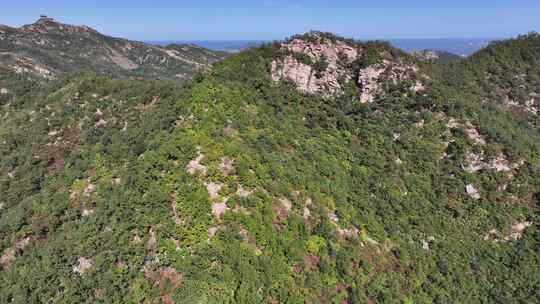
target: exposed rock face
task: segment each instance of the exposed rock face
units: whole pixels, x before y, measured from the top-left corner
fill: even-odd
[[[245,188],[240,184],[239,183],[238,188],[236,194],[237,195],[242,198],[245,198],[250,196],[253,192],[254,191]]]
[[[340,78],[344,77],[350,80],[350,76],[343,67],[346,64],[353,62],[358,57],[359,49],[355,46],[347,44],[342,41],[332,41],[315,33],[310,36],[314,39],[310,41],[299,39],[294,39],[287,43],[282,44],[282,48],[294,54],[301,54],[309,57],[310,60],[315,63],[322,63],[327,66],[318,76],[314,67],[308,64],[299,62],[296,58],[291,55],[287,56],[281,61],[274,61],[272,64],[272,77],[274,81],[278,81],[282,79],[288,79],[294,82],[301,91],[309,93],[316,93],[326,89],[330,93],[337,93],[341,91]]]
[[[467,156],[467,164],[464,168],[464,170],[470,173],[474,173],[484,169],[494,170],[498,172],[508,172],[518,168],[524,163],[521,162],[511,164],[506,157],[501,154],[496,158],[489,161],[485,160],[483,155],[473,154],[475,153],[469,153]]]
[[[85,189],[84,190],[84,195],[88,197],[96,190],[96,185],[89,183]]]
[[[499,82],[493,90],[493,96],[485,99],[484,102],[491,102],[493,99],[498,100],[505,107],[513,113],[518,114],[519,117],[527,119],[535,125],[538,125],[538,116],[540,109],[540,95],[539,91],[538,80],[530,77],[525,73],[521,73],[512,76],[511,81],[505,82]],[[509,77],[508,72],[505,71],[505,77]]]
[[[377,94],[383,93],[380,87],[381,82],[387,80],[395,84],[404,80],[410,79],[412,74],[417,72],[418,68],[414,65],[404,63],[400,58],[393,58],[392,60],[382,59],[371,65],[360,69],[356,69],[356,62],[364,57],[364,49],[361,44],[330,37],[322,33],[314,32],[300,38],[295,38],[281,45],[281,50],[284,54],[282,58],[275,59],[271,65],[271,76],[273,81],[287,80],[293,82],[299,91],[311,94],[320,94],[327,97],[339,95],[344,93],[344,86],[354,80],[359,93],[359,101],[363,103],[373,102]],[[410,87],[412,91],[419,91],[424,89],[422,82],[418,82]],[[385,52],[380,54],[381,58],[390,56]]]
[[[288,43],[283,44],[283,47],[295,53],[302,53],[308,55],[311,59],[316,60],[325,57],[330,67],[336,68],[339,61],[343,59],[348,62],[352,62],[357,58],[359,51],[356,47],[341,41],[332,41],[326,38],[322,37],[322,35],[318,33],[312,33],[310,36],[314,41],[308,41],[301,39],[294,39]]]
[[[22,251],[25,247],[29,245],[31,239],[32,238],[28,237],[18,241],[12,246],[4,250],[3,254],[0,257],[0,264],[5,267],[8,267],[15,259],[18,253]]]
[[[91,216],[94,212],[94,210],[90,209],[83,209],[82,212],[82,216],[85,217]]]
[[[234,172],[234,165],[233,167],[234,160],[231,159],[227,157],[223,157],[219,166],[220,170],[224,176],[228,176]]]
[[[484,237],[484,241],[492,241],[496,243],[499,242],[509,242],[516,241],[520,240],[523,236],[524,231],[529,227],[530,227],[534,224],[531,222],[518,222],[510,227],[510,231],[505,235],[501,234],[497,229],[493,229],[488,232]]]
[[[217,232],[224,229],[224,227],[222,226],[216,226],[214,227],[210,227],[208,230],[208,234],[209,238],[211,238],[215,236]]]
[[[539,105],[540,103],[537,98],[531,98],[531,99],[526,101],[525,104],[525,110],[535,115],[537,115],[539,111],[538,108],[540,107]],[[537,95],[534,97],[538,97]]]
[[[203,175],[206,175],[207,171],[207,167],[201,164],[202,161],[205,157],[205,155],[199,152],[198,156],[193,160],[188,163],[186,167],[186,172],[187,172],[192,175],[199,173]]]
[[[303,209],[303,213],[302,216],[304,220],[304,221],[308,221],[310,219],[311,215],[311,211],[309,208],[311,205],[312,207],[313,202],[311,198],[308,198],[306,201],[305,205]]]
[[[532,222],[523,222],[515,224],[511,227],[511,231],[509,235],[508,235],[503,239],[506,241],[515,241],[520,239],[523,237],[523,233],[525,229],[532,226]]]
[[[481,198],[481,197],[478,190],[473,186],[475,185],[470,184],[466,186],[466,191],[469,196],[475,200],[477,200]]]
[[[359,70],[358,77],[358,81],[357,85],[360,90],[360,103],[370,103],[374,101],[376,96],[384,93],[381,83],[386,82],[396,85],[402,82],[410,80],[414,74],[418,73],[418,66],[411,64],[407,64],[398,58],[392,61],[388,60],[383,60],[379,63],[373,64],[365,68]],[[413,92],[418,92],[426,89],[422,82],[416,81],[409,89]]]
[[[40,78],[53,79],[63,74],[73,72],[90,71],[98,73],[112,74],[122,77],[133,77],[187,79],[199,70],[209,68],[211,64],[225,57],[225,53],[207,50],[194,45],[173,45],[162,47],[129,40],[105,36],[88,27],[71,25],[60,23],[49,17],[43,17],[34,23],[17,28],[12,28],[5,26],[0,26],[0,67],[4,67],[17,73],[31,74]]]
[[[123,69],[128,70],[134,70],[136,69],[140,66],[129,59],[129,58],[117,51],[113,49],[109,48],[108,49],[110,53],[108,57],[112,62]]]
[[[314,79],[313,70],[311,66],[306,64],[301,63],[291,56],[287,56],[283,61],[279,63],[275,60],[272,64],[272,78],[275,82],[283,79],[287,79],[295,83],[295,84],[299,90],[305,92],[310,93],[314,93],[318,92],[320,88],[318,83]]]
[[[223,186],[222,184],[211,182],[205,182],[205,185],[209,194],[210,198],[214,200],[219,198],[219,192]]]
[[[358,86],[360,89],[360,103],[372,103],[377,95],[383,93],[380,83],[385,80],[395,84],[410,79],[412,74],[416,73],[419,69],[414,65],[408,65],[399,61],[393,62],[384,59],[381,63],[374,64],[359,70],[358,81]],[[418,80],[414,85],[410,87],[410,91],[417,92],[425,89],[424,85],[420,82]]]
[[[332,223],[335,226],[337,231],[340,236],[347,238],[351,238],[356,237],[359,235],[359,231],[356,227],[352,227],[347,229],[344,229],[339,226],[339,218],[335,212],[329,212],[328,215],[329,218]]]
[[[91,260],[84,257],[79,257],[76,265],[73,266],[73,272],[77,274],[82,275],[88,271],[92,266],[92,262]]]
[[[460,122],[453,118],[450,118],[447,124],[447,128],[452,129],[460,129],[464,131],[473,142],[476,145],[485,145],[486,143],[486,139],[481,135],[476,127],[469,121],[468,120],[463,123]]]
[[[222,214],[226,213],[230,208],[227,206],[226,202],[221,202],[223,203],[213,203],[212,208],[212,213],[216,218],[220,218]]]
[[[477,146],[478,152],[468,152],[465,157],[465,161],[462,165],[463,170],[469,173],[475,173],[484,170],[493,170],[499,172],[509,172],[519,168],[524,164],[523,160],[512,163],[505,154],[500,153],[493,158],[489,159],[485,156],[484,150],[484,146],[488,144],[487,139],[480,133],[479,129],[468,120],[462,122],[457,120],[457,119],[438,113],[439,119],[448,119],[445,126],[449,129],[444,134],[446,138],[444,142],[445,147],[447,148],[451,142],[455,142],[455,138],[452,137],[451,130],[459,130],[463,131],[471,141],[473,145]],[[446,152],[443,158],[450,157]]]
[[[506,96],[504,100],[503,99],[503,104],[511,108],[517,109],[530,114],[534,115],[538,115],[540,104],[540,100],[539,95],[533,92],[529,95],[531,98],[521,103]]]
[[[292,209],[292,203],[289,199],[285,198],[281,198],[280,201],[281,205],[284,207],[287,212],[290,212]]]
[[[375,93],[376,95],[378,88],[379,90],[378,80],[380,76],[386,69],[383,65],[375,65],[361,70],[358,79],[358,83],[361,88],[360,103],[370,103],[374,101]]]

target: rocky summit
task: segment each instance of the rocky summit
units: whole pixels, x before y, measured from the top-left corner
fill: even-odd
[[[273,81],[287,80],[292,81],[300,91],[308,93],[320,93],[327,96],[336,96],[344,93],[345,87],[352,86],[358,90],[360,103],[372,103],[378,95],[384,93],[379,84],[389,79],[394,84],[405,82],[411,82],[411,90],[415,92],[423,89],[422,75],[418,73],[418,66],[406,55],[387,45],[368,44],[364,45],[352,41],[348,41],[327,33],[312,32],[305,35],[294,37],[281,45],[282,56],[272,62],[271,73]]]
[[[224,58],[226,54],[221,52],[215,52],[193,45],[171,45],[164,47],[151,45],[140,42],[106,36],[86,26],[76,26],[61,23],[49,17],[43,16],[34,23],[17,28],[0,25],[0,66],[18,73],[23,73],[47,79],[53,79],[67,73],[92,72],[125,77],[158,78],[180,80],[187,80],[197,72],[208,68],[212,63]]]

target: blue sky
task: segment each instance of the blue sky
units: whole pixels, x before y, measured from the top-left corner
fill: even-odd
[[[540,31],[540,0],[455,0],[451,1],[423,0],[388,1],[384,0],[337,0],[333,1],[311,0],[238,0],[220,1],[200,0],[196,1],[168,0],[86,0],[82,1],[68,0],[5,0],[0,11],[0,24],[15,26],[31,23],[42,13],[67,23],[84,24],[110,35],[142,40],[210,40],[277,39],[314,29],[333,32],[344,36],[362,39],[415,38],[502,38],[532,31]]]

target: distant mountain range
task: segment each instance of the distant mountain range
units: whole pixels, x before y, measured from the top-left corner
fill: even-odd
[[[393,46],[410,53],[415,51],[432,50],[436,50],[454,54],[464,57],[469,56],[478,51],[488,46],[488,44],[498,39],[478,38],[453,38],[449,39],[392,39],[388,40]]]
[[[191,44],[171,44],[163,47],[130,40],[106,36],[86,26],[77,26],[64,24],[43,15],[39,20],[32,24],[16,28],[0,25],[0,66],[18,73],[25,72],[43,78],[51,79],[67,73],[82,72],[93,72],[126,77],[163,78],[182,80],[188,79],[199,70],[207,68],[212,63],[224,58],[226,54],[218,51],[213,51]]]
[[[42,16],[35,23],[16,28],[0,24],[0,67],[19,73],[27,73],[41,78],[52,79],[70,73],[91,72],[114,75],[121,77],[184,80],[191,78],[196,72],[208,68],[211,64],[224,58],[231,53],[236,53],[247,48],[259,46],[269,41],[257,40],[223,41],[156,41],[147,43],[106,36],[89,27],[64,24],[46,16]],[[389,41],[395,46],[408,52],[421,51],[427,49],[445,52],[444,60],[449,58],[458,59],[451,54],[466,56],[487,45],[490,40],[474,39],[403,39]]]
[[[170,41],[146,41],[147,43],[162,46],[166,46],[175,43],[195,45],[211,50],[232,53],[236,53],[251,47],[261,46],[262,44],[271,42],[271,40],[179,40],[177,41],[173,40]]]
[[[425,62],[444,63],[442,64],[448,63],[462,59],[463,57],[448,52],[435,50],[424,50],[420,51],[413,51],[411,54],[418,59]]]
[[[415,51],[432,50],[436,50],[454,54],[464,57],[468,56],[481,49],[487,46],[494,39],[456,38],[452,39],[380,39],[389,42],[395,47],[410,53]],[[193,44],[209,49],[217,51],[222,51],[235,53],[250,47],[258,46],[264,43],[271,42],[271,40],[181,40],[179,41],[148,41],[148,43],[164,46],[174,43]]]

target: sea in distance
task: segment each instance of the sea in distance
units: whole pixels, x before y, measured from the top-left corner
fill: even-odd
[[[451,39],[379,39],[390,42],[393,46],[409,52],[424,50],[437,50],[444,51],[465,57],[468,56],[485,47],[492,41],[498,39],[468,38],[455,38]],[[179,41],[149,41],[149,43],[160,45],[167,45],[172,43],[185,44],[193,44],[216,51],[237,52],[247,48],[256,46],[271,41],[253,40],[202,40],[181,40]]]

